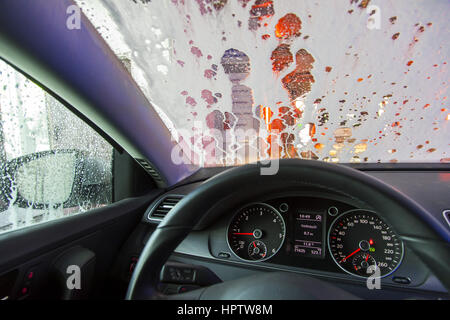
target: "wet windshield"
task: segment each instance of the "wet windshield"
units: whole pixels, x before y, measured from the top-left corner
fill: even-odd
[[[449,132],[450,109],[448,105],[449,2],[436,0],[420,1],[401,0],[391,1],[350,0],[329,1],[303,0],[167,0],[87,1],[77,0],[78,5],[124,64],[169,129],[187,161],[200,166],[219,166],[241,164],[251,161],[272,158],[302,158],[345,163],[450,162]]]

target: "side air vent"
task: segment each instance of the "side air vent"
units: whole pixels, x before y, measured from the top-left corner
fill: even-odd
[[[157,183],[161,183],[163,182],[160,175],[158,173],[148,161],[144,159],[137,159],[136,157],[136,160],[152,177]]]
[[[148,219],[151,220],[161,221],[169,212],[183,197],[184,196],[176,195],[168,195],[159,200],[155,206],[151,209],[148,215]]]
[[[443,214],[444,218],[449,226],[450,228],[450,210],[446,210],[442,212],[444,213]]]

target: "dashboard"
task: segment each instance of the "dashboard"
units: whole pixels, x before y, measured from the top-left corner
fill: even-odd
[[[268,194],[259,196],[244,203],[236,203],[229,199],[213,208],[205,221],[201,222],[176,249],[170,260],[179,263],[208,267],[223,281],[232,280],[260,272],[275,271],[285,271],[314,276],[343,286],[350,284],[365,289],[362,294],[373,294],[365,287],[369,278],[379,278],[383,288],[390,290],[411,290],[428,294],[428,292],[447,292],[423,262],[403,243],[401,236],[374,211],[359,201],[323,190],[281,190],[276,194]],[[443,177],[440,173],[423,173],[397,172],[393,174],[381,172],[373,174],[404,183],[399,189],[409,188],[408,193],[424,204],[423,200],[430,201],[430,205],[425,205],[432,213],[433,206],[444,205],[442,195],[448,188],[448,182],[436,183],[436,177]],[[201,185],[202,181],[195,181],[174,188],[163,194],[150,205],[143,218],[143,223],[148,226],[149,232],[142,240],[142,246],[163,217],[156,214],[160,207],[167,206],[164,215],[182,198]],[[428,189],[424,190],[423,186],[427,179],[432,180]],[[400,175],[411,179],[397,179]],[[442,218],[442,210],[435,215]],[[417,176],[422,176],[422,181],[418,182]],[[382,290],[387,297],[389,291]],[[437,188],[434,193],[432,186]]]
[[[374,212],[355,203],[349,199],[326,193],[325,192],[283,192],[275,196],[267,195],[248,203],[223,205],[219,211],[184,240],[175,251],[172,259],[192,264],[219,263],[249,270],[278,271],[286,271],[322,277],[326,279],[347,281],[365,284],[368,278],[379,278],[384,285],[409,288],[421,285],[428,279],[429,272],[425,265],[407,248],[394,230]],[[159,219],[154,219],[155,210],[164,205],[167,199],[173,205],[183,197],[180,191],[188,191],[196,185],[190,185],[173,193],[163,194],[148,210],[144,218],[146,222],[159,223]]]

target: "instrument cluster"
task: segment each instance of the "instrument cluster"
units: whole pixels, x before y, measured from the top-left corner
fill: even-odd
[[[248,204],[236,211],[227,226],[227,243],[232,253],[240,260],[251,262],[259,262],[264,261],[292,265],[297,264],[314,266],[331,271],[330,264],[345,272],[357,277],[365,278],[371,276],[384,277],[394,272],[401,264],[404,252],[403,243],[394,230],[374,212],[362,209],[357,209],[340,202],[326,199],[298,197],[291,197],[262,202]]]

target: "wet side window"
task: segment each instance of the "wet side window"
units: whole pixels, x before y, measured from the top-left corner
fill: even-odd
[[[112,200],[112,146],[90,127],[49,94],[0,59],[0,234],[36,224],[86,212],[92,209],[110,204]]]

